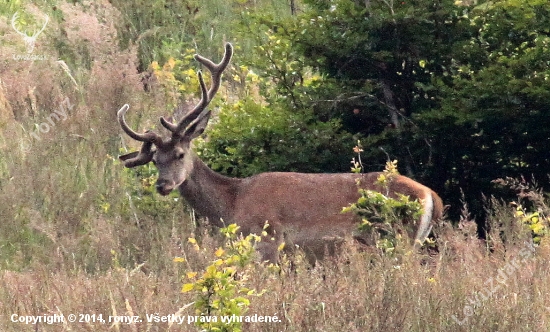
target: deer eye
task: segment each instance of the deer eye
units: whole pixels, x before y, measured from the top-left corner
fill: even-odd
[[[178,159],[182,159],[184,158],[184,154],[183,152],[179,152],[178,154],[177,152],[176,158]]]

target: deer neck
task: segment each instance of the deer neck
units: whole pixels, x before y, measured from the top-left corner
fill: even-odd
[[[194,152],[190,151],[190,163],[192,166],[188,173],[187,179],[179,187],[179,191],[184,198],[190,205],[194,209],[202,216],[208,218],[210,222],[220,227],[225,226],[222,224],[231,222],[233,206],[241,179],[231,178],[222,175],[215,172],[206,165]],[[220,222],[222,218],[224,223]]]

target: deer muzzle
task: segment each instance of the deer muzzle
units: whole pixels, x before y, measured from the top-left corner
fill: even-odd
[[[168,195],[175,187],[175,185],[173,181],[161,179],[158,179],[155,187],[158,193],[164,196]]]

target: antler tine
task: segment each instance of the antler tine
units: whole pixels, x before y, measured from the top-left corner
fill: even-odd
[[[179,136],[183,137],[186,128],[194,119],[198,118],[201,114],[206,108],[210,102],[208,95],[207,89],[201,72],[199,70],[198,76],[201,92],[201,99],[199,103],[185,116],[180,120],[175,129],[173,133],[174,136]]]
[[[133,152],[126,155],[119,156],[119,159],[124,162],[125,167],[130,168],[146,164],[152,160],[154,152],[152,149],[153,142],[144,142],[139,152]]]
[[[149,131],[145,133],[141,134],[134,131],[129,127],[125,120],[124,116],[129,108],[129,104],[125,104],[117,113],[118,122],[126,134],[135,140],[143,142],[150,142],[154,144],[159,147],[162,145],[162,138],[157,134],[153,132]]]
[[[221,83],[221,76],[223,72],[227,67],[231,59],[233,52],[233,46],[229,42],[225,46],[225,52],[223,58],[218,65],[212,61],[197,54],[194,56],[196,60],[207,68],[211,73],[212,79],[211,77],[212,84],[208,92],[204,86],[204,82],[202,79],[202,75],[199,74],[199,82],[201,85],[201,101],[179,121],[177,125],[173,124],[162,118],[160,120],[163,126],[172,132],[177,136],[181,136],[185,130],[185,128],[199,116],[206,108],[218,90]]]
[[[199,70],[198,75],[199,84],[201,92],[201,99],[199,103],[190,111],[182,118],[178,124],[174,124],[170,122],[161,116],[160,121],[163,126],[169,130],[175,135],[182,132],[190,121],[191,121],[190,116],[196,113],[199,113],[206,108],[209,102],[207,96],[207,92],[206,85],[203,78],[201,70],[200,72]]]
[[[220,87],[221,79],[221,75],[228,65],[232,57],[233,52],[233,48],[230,43],[226,43],[225,48],[225,52],[223,57],[219,64],[212,63],[212,61],[197,54],[193,57],[203,65],[208,68],[212,75],[212,85],[208,92],[208,96],[209,102],[214,96]]]
[[[172,123],[167,120],[162,116],[161,115],[160,120],[161,124],[167,129],[171,132],[173,133],[176,131],[177,127],[177,125]]]
[[[195,130],[196,129],[195,126],[205,118],[209,118],[211,114],[211,112],[212,111],[208,110],[200,113],[199,116],[192,121],[191,122],[184,130],[183,134],[180,136],[184,137],[190,133],[190,132]],[[208,121],[208,120],[209,119],[205,120]]]

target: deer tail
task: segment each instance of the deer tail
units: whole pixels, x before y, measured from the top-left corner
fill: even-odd
[[[422,245],[431,232],[433,226],[432,221],[434,217],[439,218],[438,205],[439,207],[438,197],[434,197],[434,193],[430,190],[427,190],[424,199],[422,200],[423,206],[423,214],[420,219],[420,224],[419,222],[418,228],[415,239],[415,244]]]

